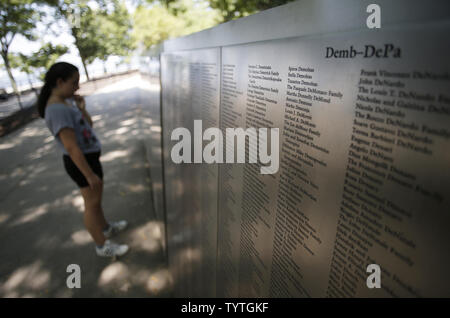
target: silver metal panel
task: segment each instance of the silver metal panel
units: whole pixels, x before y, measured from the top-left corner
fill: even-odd
[[[159,238],[165,255],[167,252],[167,248],[165,230],[165,224],[163,186],[163,173],[161,135],[162,130],[161,126],[160,83],[159,77],[151,76],[147,73],[141,71],[142,83],[140,91],[142,107],[141,112],[140,128],[146,137],[143,139],[147,160],[149,167],[149,183],[151,181],[153,205],[156,217],[158,232],[154,235]]]
[[[229,87],[225,89],[222,80],[221,127],[247,127],[255,123],[249,121],[249,114],[260,121],[266,120],[267,127],[279,127],[281,135],[280,169],[276,175],[262,175],[250,165],[220,166],[218,291],[220,296],[333,297],[449,296],[450,236],[448,229],[450,222],[450,143],[450,82],[449,41],[443,41],[450,30],[448,21],[413,26],[290,39],[222,48],[222,71],[229,74]],[[380,265],[382,270],[382,289],[368,289],[366,285],[366,266],[373,263]],[[331,58],[331,47],[337,53]]]
[[[170,159],[170,135],[172,130],[182,124],[182,113],[176,111],[176,106],[187,105],[184,95],[188,93],[186,64],[181,57],[169,55],[161,55],[161,62],[162,115],[163,142],[164,176],[165,184],[164,184],[166,216],[166,234],[167,240],[169,269],[174,282],[183,282],[181,279],[186,270],[186,266],[182,267],[183,261],[183,244],[187,239],[185,233],[181,231],[183,218],[182,209],[185,190],[182,183],[184,170],[182,166],[177,166],[173,165]],[[185,287],[180,284],[174,284],[174,294],[177,295],[183,294]]]
[[[449,3],[445,1],[379,1],[382,11],[382,30],[367,30],[365,25],[367,1],[305,0],[270,10],[183,38],[166,42],[162,58],[164,155],[169,261],[176,284],[176,296],[212,296],[215,282],[210,270],[214,263],[214,241],[218,244],[216,295],[224,297],[312,297],[450,296],[448,266],[450,237],[448,233],[450,188],[449,77]],[[218,53],[205,54],[205,47],[222,46],[220,113],[220,127],[280,127],[280,169],[276,175],[259,175],[259,165],[221,164],[218,173],[219,195],[214,191],[217,167],[205,165],[174,165],[170,159],[170,134],[175,127],[186,127],[193,133],[193,122],[206,108],[201,107],[198,62],[210,63]],[[371,263],[380,264],[382,271],[382,289],[368,289],[366,285],[366,266]],[[212,213],[217,198],[220,215]],[[212,107],[212,118],[219,108]],[[212,227],[217,219],[218,228]]]
[[[244,164],[224,164],[219,166],[219,209],[218,236],[217,283],[217,297],[235,298],[239,296],[239,268],[240,254],[242,203],[243,194],[242,189],[244,170]],[[222,55],[221,103],[220,101],[220,127],[224,137],[226,128],[234,128],[245,127],[245,100],[243,94],[243,89],[246,85],[246,79],[242,79],[240,74],[236,70],[236,65],[228,63],[229,58],[226,53],[227,58],[224,60]],[[224,145],[224,155],[230,146],[225,140]],[[222,50],[223,53],[228,51]]]
[[[164,43],[164,52],[234,45],[292,37],[306,36],[366,29],[366,20],[369,14],[365,11],[368,5],[374,3],[372,0],[300,0],[240,19],[221,24],[215,27],[183,37],[166,41]],[[435,0],[426,2],[422,0],[380,0],[375,2],[381,7],[382,28],[403,24],[423,23],[448,19],[448,13],[450,9],[450,3],[446,0]]]
[[[219,244],[218,279],[221,284],[217,289],[222,291],[221,297],[259,297],[267,295],[270,278],[270,265],[272,258],[272,253],[269,248],[273,239],[273,230],[266,226],[274,223],[275,212],[276,208],[274,198],[276,198],[278,179],[278,175],[260,175],[258,164],[228,164],[220,166]],[[265,50],[252,50],[251,46],[223,47],[222,53],[221,127],[225,137],[225,128],[257,128],[262,126],[253,120],[270,121],[265,127],[282,127],[282,95],[274,93],[265,96],[277,99],[277,104],[267,103],[265,109],[260,112],[264,115],[255,115],[256,104],[251,92],[249,96],[250,85],[265,85],[257,80],[250,84],[249,66],[260,61],[269,61],[276,64],[276,52]],[[270,84],[273,89],[284,90],[283,82],[275,82]],[[230,141],[225,139],[226,146],[230,148]],[[282,71],[275,64],[273,68]]]
[[[184,163],[175,165],[171,159],[171,150],[176,141],[171,141],[171,134],[174,129],[180,127],[186,128],[191,132],[193,141],[194,120],[202,120],[204,129],[218,126],[219,120],[220,60],[220,49],[209,49],[192,52],[181,52],[162,55],[162,84],[165,186],[167,221],[168,251],[170,269],[174,277],[176,296],[205,297],[215,297],[215,275],[217,243],[217,195],[218,173],[217,165],[205,165]]]

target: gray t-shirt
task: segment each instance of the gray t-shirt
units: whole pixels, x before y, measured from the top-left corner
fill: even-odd
[[[87,121],[83,116],[80,110],[74,105],[69,106],[61,103],[56,103],[47,106],[45,112],[45,120],[49,129],[55,138],[60,148],[64,154],[68,154],[62,143],[58,133],[64,128],[70,128],[74,129],[78,145],[83,153],[92,153],[101,151],[101,144]]]

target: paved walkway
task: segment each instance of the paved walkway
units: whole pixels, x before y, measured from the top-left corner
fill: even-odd
[[[131,249],[128,254],[116,260],[96,257],[93,242],[82,223],[83,201],[78,189],[65,173],[60,154],[43,120],[36,120],[25,127],[0,139],[0,297],[171,297],[171,285],[162,248],[162,234],[153,208],[149,167],[146,158],[142,130],[144,126],[142,114],[149,94],[159,94],[158,88],[137,75],[103,88],[87,98],[88,109],[94,119],[94,127],[103,145],[101,161],[104,169],[105,181],[103,204],[106,218],[110,220],[127,219],[130,224],[129,229],[117,237],[116,241],[129,244]],[[81,269],[81,289],[69,289],[66,285],[66,279],[70,274],[66,270],[69,264],[78,264]]]
[[[98,88],[102,88],[116,81],[121,80],[125,77],[129,77],[130,73],[134,73],[139,72],[136,70],[130,70],[130,71],[119,73],[104,75],[87,82],[80,83],[80,88],[78,93],[82,95],[90,95],[94,93]],[[13,95],[6,100],[0,100],[0,120],[5,117],[9,116],[20,109],[17,96]],[[32,106],[36,101],[37,97],[35,92],[29,90],[21,93],[21,102],[24,109]]]

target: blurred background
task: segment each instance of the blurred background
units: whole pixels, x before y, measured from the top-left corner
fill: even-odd
[[[189,34],[282,4],[289,1],[247,0],[182,0],[178,1],[110,0],[95,1],[79,0],[0,0],[0,255],[0,297],[109,297],[116,296],[139,297],[167,297],[171,295],[171,280],[163,247],[165,240],[163,209],[161,147],[159,57],[163,40]],[[65,175],[60,156],[52,137],[43,120],[35,120],[38,116],[35,104],[46,71],[54,62],[64,61],[77,65],[81,76],[79,93],[85,96],[98,136],[102,141],[102,163],[107,181],[103,201],[106,214],[113,220],[125,217],[131,225],[122,238],[134,250],[123,261],[96,260],[90,237],[82,222],[83,200],[76,187]],[[83,268],[83,289],[68,289],[66,285],[66,267],[74,263]]]
[[[141,0],[102,0],[96,1],[82,0],[3,0],[0,3],[0,39],[1,43],[0,76],[0,121],[17,111],[34,105],[46,71],[54,62],[63,61],[72,63],[80,69],[80,82],[84,83],[126,74],[134,70],[158,77],[160,44],[165,40],[189,34],[235,19],[290,2],[293,0],[167,0],[163,1]]]

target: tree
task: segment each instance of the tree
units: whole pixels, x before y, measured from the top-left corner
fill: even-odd
[[[89,75],[87,69],[87,64],[91,63],[94,60],[98,50],[98,45],[97,43],[98,39],[95,27],[92,20],[94,15],[91,8],[88,5],[86,0],[50,0],[49,4],[55,8],[56,18],[61,19],[68,23],[70,31],[75,41],[75,45],[79,52],[82,63],[87,78],[89,81]]]
[[[159,43],[167,39],[172,36],[176,36],[177,32],[183,26],[183,22],[174,16],[162,5],[155,5],[154,7],[148,8],[144,6],[140,6],[135,10],[133,20],[134,18],[134,23],[133,38],[135,42],[141,44],[146,48],[150,48],[154,45]]]
[[[101,47],[96,57],[105,62],[109,56],[114,55],[125,57],[130,55],[131,51],[134,47],[131,35],[132,26],[131,22],[131,18],[126,7],[122,1],[114,0],[110,0],[111,9],[107,8],[98,12],[96,22],[97,20],[97,29],[101,36]]]
[[[26,73],[30,86],[37,96],[37,93],[33,87],[30,75],[34,73],[34,69],[27,60],[25,55],[21,54],[12,54],[9,56],[10,66],[15,69],[20,69],[20,71]]]
[[[131,49],[131,39],[128,35],[130,26],[128,11],[122,2],[118,0],[104,0],[95,2],[98,8],[92,7],[92,2],[85,0],[48,0],[56,10],[57,18],[61,18],[68,22],[70,27],[70,31],[75,40],[75,45],[78,49],[87,78],[89,81],[89,75],[87,69],[87,65],[91,63],[97,58],[104,60],[110,55],[115,54],[121,54]]]
[[[28,77],[29,84],[33,89],[32,83],[30,77],[31,74],[36,73],[36,71],[42,71],[40,75],[41,80],[44,80],[45,70],[48,70],[57,60],[61,56],[68,52],[68,48],[64,46],[60,45],[53,46],[51,43],[45,43],[38,51],[29,56],[27,56],[21,53],[14,55],[10,57],[12,67],[17,68],[26,73]]]
[[[36,8],[31,0],[10,0],[6,2],[4,1],[0,1],[0,38],[1,50],[0,55],[1,55],[9,78],[14,91],[17,96],[20,108],[23,108],[20,97],[20,92],[17,87],[17,85],[12,73],[11,68],[9,49],[12,42],[17,35],[21,35],[29,40],[33,40],[35,37],[32,31],[41,14]]]
[[[183,28],[179,32],[177,36],[181,36],[186,35],[206,29],[214,26],[223,21],[218,11],[210,8],[208,1],[186,0],[180,0],[169,4],[169,10],[184,22]]]
[[[220,23],[221,17],[218,12],[209,8],[206,1],[201,1],[183,0],[178,2],[172,1],[167,4],[156,3],[150,7],[142,5],[138,6],[134,14],[133,19],[134,23],[133,38],[135,42],[142,45],[145,49],[149,49],[165,40],[174,37],[182,36],[208,28]]]
[[[223,17],[225,22],[253,14],[259,11],[265,10],[288,3],[295,0],[209,0],[210,5],[211,7],[220,11]]]

